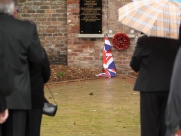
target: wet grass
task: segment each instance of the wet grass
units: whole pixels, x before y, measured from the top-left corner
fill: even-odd
[[[102,79],[74,82],[49,85],[57,101],[59,107],[56,116],[54,117],[43,116],[41,131],[41,136],[140,136],[139,113],[139,93],[132,91],[133,85],[121,78],[113,78],[111,79]],[[46,88],[45,94],[49,101],[53,102],[50,95]]]

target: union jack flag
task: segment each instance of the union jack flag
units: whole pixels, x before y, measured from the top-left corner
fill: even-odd
[[[106,36],[105,39],[103,54],[103,64],[104,72],[106,73],[101,73],[95,76],[101,76],[111,78],[111,77],[115,77],[116,75],[116,68],[115,64],[113,60],[113,57],[111,51],[112,46],[108,38],[108,36]]]

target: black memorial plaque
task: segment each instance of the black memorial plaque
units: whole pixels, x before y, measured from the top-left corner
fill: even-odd
[[[80,34],[101,34],[102,32],[102,0],[80,0]]]

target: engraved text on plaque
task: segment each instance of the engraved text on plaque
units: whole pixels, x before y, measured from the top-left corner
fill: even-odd
[[[80,0],[80,34],[101,34],[102,32],[102,0]]]

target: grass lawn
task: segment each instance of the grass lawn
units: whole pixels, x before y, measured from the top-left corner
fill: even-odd
[[[57,84],[53,84],[49,85],[55,97],[58,104],[58,109],[57,113],[55,117],[50,117],[43,115],[42,125],[41,130],[41,136],[140,136],[140,130],[139,107],[139,93],[133,91],[133,83],[127,82],[126,80],[119,77],[108,79],[100,79],[83,81],[71,82]],[[45,87],[45,94],[49,101],[53,102],[51,96]]]

